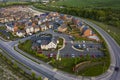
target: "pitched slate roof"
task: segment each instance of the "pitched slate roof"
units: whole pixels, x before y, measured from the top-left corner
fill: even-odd
[[[41,36],[33,37],[31,38],[32,42],[37,44],[40,45],[47,45],[51,42],[54,42],[52,43],[57,44],[57,41],[59,37],[58,36],[50,37],[52,36],[43,35],[39,35]]]
[[[14,27],[15,23],[13,22],[9,23],[6,24],[6,25],[12,28]]]
[[[53,37],[51,42],[54,42],[52,43],[57,44],[57,40],[60,38],[57,36],[55,36]]]
[[[51,42],[49,40],[41,40],[41,45],[47,45]]]

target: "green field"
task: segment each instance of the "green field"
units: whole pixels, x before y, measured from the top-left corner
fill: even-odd
[[[52,4],[54,5],[58,5],[56,6],[60,5],[61,6],[62,5],[70,7],[88,7],[91,8],[89,7],[93,8],[96,7],[101,8],[105,7],[103,8],[120,8],[120,0],[61,0]]]

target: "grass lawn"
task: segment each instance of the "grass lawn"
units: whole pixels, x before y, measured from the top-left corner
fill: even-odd
[[[97,65],[93,65],[95,66],[88,67],[78,72],[78,74],[81,74],[83,76],[91,76],[100,75],[100,74],[105,72],[106,69],[107,71],[106,66],[105,68],[103,64],[99,64]]]
[[[59,42],[56,49],[58,50],[59,49],[63,46],[63,39],[61,38],[59,38]]]
[[[93,8],[97,7],[100,8],[119,8],[120,10],[120,6],[119,3],[120,5],[120,0],[60,0],[60,1],[53,3],[52,4],[52,5],[61,6],[73,7],[77,7],[82,8],[82,7]]]
[[[120,28],[112,26],[107,25],[103,23],[99,22],[93,20],[87,19],[88,20],[99,26],[109,34],[110,34],[111,38],[112,36],[116,42],[120,45]]]
[[[77,75],[90,76],[97,76],[103,73],[108,69],[109,65],[109,60],[108,62],[107,58],[94,58],[83,57],[79,58],[62,58],[61,61],[52,61],[52,63],[50,63],[52,66],[57,68],[63,71],[73,74]],[[92,62],[88,64],[88,63],[83,64],[85,65],[81,65],[79,70],[78,73],[77,73],[73,71],[73,67],[76,67],[74,66],[80,63],[85,62],[87,61],[88,61]]]

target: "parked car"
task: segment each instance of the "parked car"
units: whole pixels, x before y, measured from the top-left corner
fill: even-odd
[[[51,52],[50,57],[53,57],[53,53],[52,54]]]
[[[75,39],[73,36],[69,36],[69,40],[70,38],[73,42]]]
[[[53,54],[54,59],[56,56],[56,54]]]
[[[50,54],[46,55],[49,57],[50,57]]]
[[[115,71],[119,71],[119,67],[116,66],[114,69]]]
[[[80,56],[81,57],[83,57],[82,53]]]
[[[71,58],[72,56],[74,59],[75,55],[76,54],[71,54]]]
[[[65,45],[67,45],[67,42],[65,42]]]
[[[97,56],[93,55],[90,57],[94,58]]]
[[[66,53],[66,57],[69,57],[68,53],[67,55]]]

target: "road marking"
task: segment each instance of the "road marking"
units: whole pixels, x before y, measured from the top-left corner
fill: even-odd
[[[96,80],[95,77],[91,77],[91,80]]]
[[[82,76],[78,76],[79,79],[82,80]]]
[[[83,78],[83,80],[91,80],[88,78]]]
[[[115,64],[110,64],[110,66],[115,67]]]
[[[59,49],[57,55],[56,59],[58,60],[59,58],[60,53]]]
[[[42,80],[48,80],[48,78],[46,77]]]
[[[0,48],[0,52],[4,52],[1,50]]]
[[[58,69],[54,68],[53,71],[56,72],[57,70]]]
[[[53,61],[49,61],[49,62],[46,63],[48,64],[52,62]]]
[[[73,41],[71,41],[71,44],[73,44]]]
[[[108,68],[108,73],[112,73],[113,71],[109,69]]]

